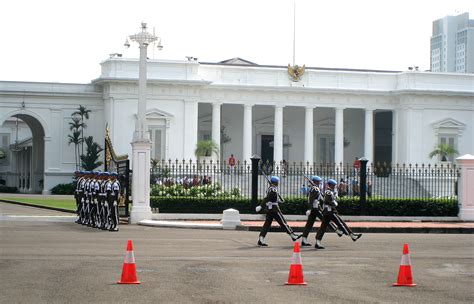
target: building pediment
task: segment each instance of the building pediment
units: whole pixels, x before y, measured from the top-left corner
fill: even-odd
[[[147,120],[154,119],[165,119],[167,120],[173,117],[173,115],[167,112],[154,108],[153,109],[149,109],[146,113],[146,118]]]
[[[335,126],[335,122],[334,118],[327,117],[317,121],[315,125],[318,127],[323,128],[321,127],[334,128]]]
[[[456,120],[452,118],[448,118],[435,122],[431,124],[436,133],[455,133],[460,134],[464,129],[466,125],[463,123]]]
[[[274,115],[270,115],[272,116],[268,116],[255,120],[254,123],[255,124],[262,126],[273,126],[274,124]],[[285,120],[283,120],[283,124],[284,126],[287,125],[287,121]]]

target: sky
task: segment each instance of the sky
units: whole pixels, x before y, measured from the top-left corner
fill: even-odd
[[[108,58],[111,53],[120,53],[127,58],[139,58],[138,45],[134,44],[128,49],[123,46],[126,37],[139,32],[142,20],[162,39],[163,50],[148,48],[148,54],[151,59],[185,60],[185,56],[194,56],[201,62],[215,62],[238,57],[260,64],[285,66],[293,63],[293,10],[296,5],[295,64],[314,67],[395,70],[406,70],[411,66],[419,66],[420,70],[428,70],[430,62],[430,41],[433,20],[469,11],[470,19],[474,19],[474,0],[249,0],[135,0],[131,1],[111,0],[16,0],[2,2],[0,24],[0,81],[22,81],[76,83],[89,83],[100,76],[100,63]]]

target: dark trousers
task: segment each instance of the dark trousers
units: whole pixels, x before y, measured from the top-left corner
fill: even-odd
[[[302,236],[306,238],[307,238],[313,226],[316,219],[317,217],[322,223],[323,219],[323,213],[318,209],[320,208],[312,208],[311,211],[310,215],[308,217]],[[330,223],[329,221],[329,227],[330,227],[332,231],[336,231],[337,227],[335,223],[331,221]]]
[[[324,208],[323,213],[323,220],[321,225],[319,229],[318,230],[316,237],[317,240],[322,240],[322,239],[327,228],[327,227],[331,221],[335,223],[339,229],[341,229],[345,235],[349,235],[353,232],[351,230],[334,210],[330,211]]]
[[[119,223],[119,219],[118,202],[117,202],[113,200],[109,200],[108,202],[109,212],[109,216],[111,227],[109,227],[109,229],[113,229],[117,227]]]
[[[274,206],[273,207],[272,209],[267,211],[266,215],[266,219],[263,226],[259,236],[264,237],[265,237],[267,233],[271,226],[273,219],[275,219],[279,224],[286,232],[288,234],[292,234],[294,233],[292,229],[288,224],[284,218],[283,215],[278,207]]]

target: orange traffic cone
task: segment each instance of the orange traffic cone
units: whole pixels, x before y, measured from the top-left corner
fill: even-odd
[[[287,285],[306,285],[306,282],[304,280],[302,266],[302,262],[300,250],[300,245],[299,241],[294,243],[294,248],[290,269],[288,280],[289,281],[284,284]]]
[[[404,244],[403,249],[403,253],[400,266],[397,283],[393,283],[393,286],[407,286],[412,287],[417,285],[413,283],[413,280],[411,266],[410,254],[409,253],[408,244]]]
[[[127,250],[126,255],[124,261],[122,273],[121,280],[116,283],[120,284],[140,284],[140,282],[137,278],[135,261],[134,257],[132,241],[128,240],[127,246]]]

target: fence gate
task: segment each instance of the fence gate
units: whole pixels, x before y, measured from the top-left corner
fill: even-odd
[[[118,173],[119,179],[121,186],[119,201],[119,213],[121,217],[129,217],[129,208],[131,193],[131,178],[130,161],[127,154],[123,155],[116,155],[110,138],[109,133],[108,127],[106,127],[105,144],[105,150],[104,171],[114,171]]]

